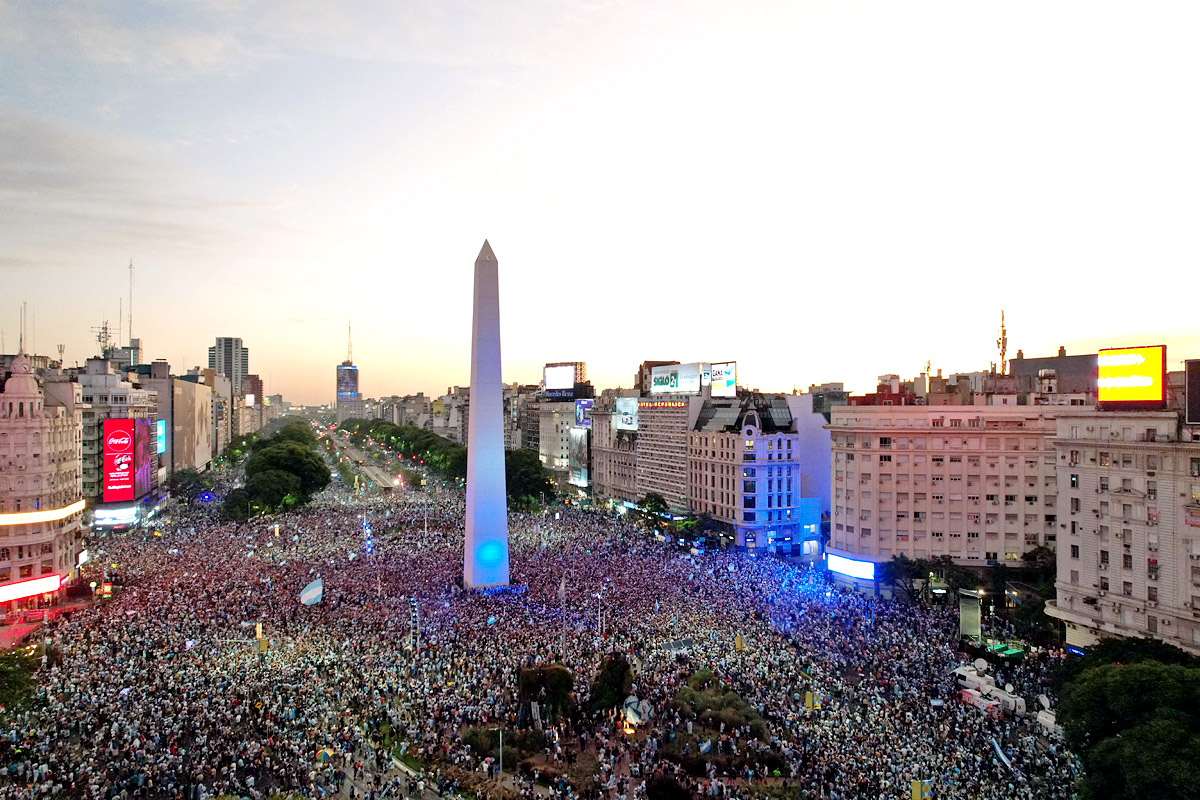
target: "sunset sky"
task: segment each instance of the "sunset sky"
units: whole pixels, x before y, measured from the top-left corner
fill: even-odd
[[[1029,2],[1005,3],[526,0],[491,1],[34,3],[0,1],[0,320],[7,353],[16,351],[21,300],[30,304],[32,348],[51,355],[61,342],[69,364],[96,353],[92,327],[117,321],[131,257],[136,265],[133,334],[178,371],[205,363],[215,336],[242,336],[268,389],[294,402],[330,402],[350,320],[365,394],[437,393],[467,382],[472,264],[485,237],[499,258],[505,380],[535,383],[546,361],[585,360],[598,387],[627,385],[643,359],[737,360],[743,383],[769,391],[840,380],[856,391],[869,391],[880,373],[982,369],[993,359],[1001,308],[1007,311],[1010,354],[1080,353],[1107,346],[1167,343],[1170,369],[1200,352],[1194,289],[1200,246],[1200,3]]]

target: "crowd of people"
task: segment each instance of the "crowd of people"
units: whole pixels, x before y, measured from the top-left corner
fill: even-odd
[[[1072,797],[1076,762],[1030,718],[993,719],[957,702],[950,671],[967,660],[955,652],[955,619],[949,610],[892,603],[835,588],[819,570],[727,551],[691,554],[657,541],[631,520],[569,506],[509,517],[512,592],[462,591],[463,498],[453,487],[434,494],[408,489],[363,496],[336,482],[306,507],[243,523],[223,521],[209,503],[172,512],[170,522],[96,540],[97,566],[120,576],[113,598],[57,619],[47,629],[52,656],[38,674],[43,703],[9,719],[0,739],[0,798],[265,798],[281,792],[308,797],[426,797],[459,791],[482,796],[638,798],[655,776],[670,775],[699,796],[744,797],[771,787],[795,796],[841,800],[909,797],[911,781],[928,780],[936,797],[996,800]],[[575,676],[574,713],[546,723],[546,746],[531,770],[499,782],[499,764],[463,739],[468,728],[510,730],[533,724],[516,680],[522,666],[562,661]],[[762,726],[725,726],[690,719],[675,700],[690,673],[703,667],[748,702]],[[634,694],[650,707],[636,730],[610,712],[590,710],[589,685],[606,653],[622,652],[636,667]],[[1005,674],[1028,699],[1049,691],[1046,653],[1037,663]],[[703,741],[715,757],[703,774],[685,770],[678,751],[695,752]],[[303,606],[298,593],[318,576],[323,582],[323,601]],[[420,636],[411,631],[414,600]]]

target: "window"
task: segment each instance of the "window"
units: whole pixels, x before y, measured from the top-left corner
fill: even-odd
[[[1070,550],[1070,557],[1077,560],[1080,556],[1080,549],[1078,545],[1071,545]]]
[[[1111,461],[1110,454],[1102,450],[1099,454],[1099,466],[1111,466]]]
[[[892,444],[892,440],[891,437],[880,437],[879,442],[879,448],[890,448]]]
[[[1152,586],[1147,588],[1147,600],[1153,602],[1157,602],[1158,598],[1158,588]]]
[[[1123,556],[1123,569],[1133,569],[1133,559],[1132,554],[1126,553]]]
[[[748,522],[755,522],[755,512],[748,511],[743,513],[743,521]],[[839,528],[841,527],[839,524]]]
[[[1070,488],[1079,488],[1079,474],[1070,474]]]
[[[1190,475],[1193,477],[1200,477],[1200,458],[1191,458],[1190,463]]]
[[[1081,506],[1081,502],[1079,498],[1070,498],[1070,509],[1071,513],[1076,513],[1080,511]]]
[[[1100,564],[1109,564],[1109,550],[1100,550]]]

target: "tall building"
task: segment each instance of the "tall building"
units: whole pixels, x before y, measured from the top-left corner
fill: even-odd
[[[248,349],[242,345],[242,338],[230,337],[218,337],[214,346],[208,349],[208,366],[219,374],[228,378],[232,381],[235,394],[242,394],[242,381],[248,373]]]
[[[139,369],[141,385],[157,393],[157,418],[161,434],[160,446],[163,466],[166,474],[183,469],[205,470],[210,466],[213,456],[213,405],[215,397],[212,387],[203,383],[201,374],[178,377],[170,375],[170,365],[164,360],[158,360]]]
[[[77,384],[60,383],[55,393],[46,393],[34,374],[31,362],[19,352],[0,395],[0,584],[8,601],[2,607],[23,607],[54,596],[67,582],[78,576],[77,569],[85,556],[83,545],[81,478],[82,436],[81,390]]]
[[[793,418],[785,395],[745,394],[739,398],[713,399],[705,403],[691,431],[688,452],[688,486],[691,511],[707,514],[730,530],[737,546],[767,552],[814,556],[820,551],[820,498],[802,498],[800,435],[796,432]]]
[[[338,423],[351,419],[362,419],[365,415],[365,411],[363,399],[359,389],[359,377],[358,368],[348,359],[337,366],[336,377],[336,419]]]
[[[893,406],[837,406],[831,411],[833,509],[829,554],[880,564],[901,553],[913,559],[947,555],[966,567],[1019,561],[1023,554],[1039,546],[1055,547],[1059,530],[1054,445],[1058,415],[1074,413],[1069,409],[1017,406]]]
[[[84,367],[55,376],[48,376],[49,382],[74,380],[80,386],[83,406],[82,421],[82,496],[93,506],[104,502],[105,453],[104,428],[106,420],[143,420],[153,427],[157,419],[157,394],[132,383],[124,375],[116,373],[108,360],[90,357]],[[143,483],[137,487],[142,491],[130,500],[140,501],[156,486],[156,469],[149,485]],[[146,465],[138,463],[138,469],[144,470]]]
[[[637,408],[638,398],[631,396],[617,396],[606,391],[596,402],[591,411],[591,443],[593,497],[596,501],[611,500],[620,503],[637,501]]]
[[[1090,411],[1059,420],[1054,441],[1059,492],[1057,505],[1058,533],[1056,600],[1047,605],[1047,613],[1065,623],[1067,644],[1084,647],[1108,636],[1152,636],[1200,655],[1200,426],[1188,426],[1177,411]]]
[[[570,432],[575,422],[575,404],[574,400],[560,401],[552,401],[544,400],[538,404],[539,430],[538,437],[539,458],[560,488],[566,488],[569,478]]]
[[[653,492],[662,496],[671,510],[685,513],[689,508],[688,463],[689,434],[693,429],[704,405],[703,397],[672,394],[660,394],[650,397],[643,397],[638,400],[638,430],[636,472],[639,498]]]

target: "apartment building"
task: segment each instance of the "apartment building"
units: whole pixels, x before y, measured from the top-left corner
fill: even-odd
[[[948,555],[966,567],[1018,561],[1025,552],[1042,545],[1054,548],[1059,534],[1055,451],[1056,415],[1073,413],[1064,408],[1015,406],[917,406],[845,406],[831,409],[831,468],[833,488],[830,553],[853,559],[882,563],[901,553],[912,559]]]
[[[1178,412],[1092,412],[1059,420],[1054,441],[1059,489],[1056,600],[1047,606],[1047,613],[1065,623],[1067,644],[1085,647],[1106,636],[1152,636],[1200,655],[1200,428],[1183,425]]]

